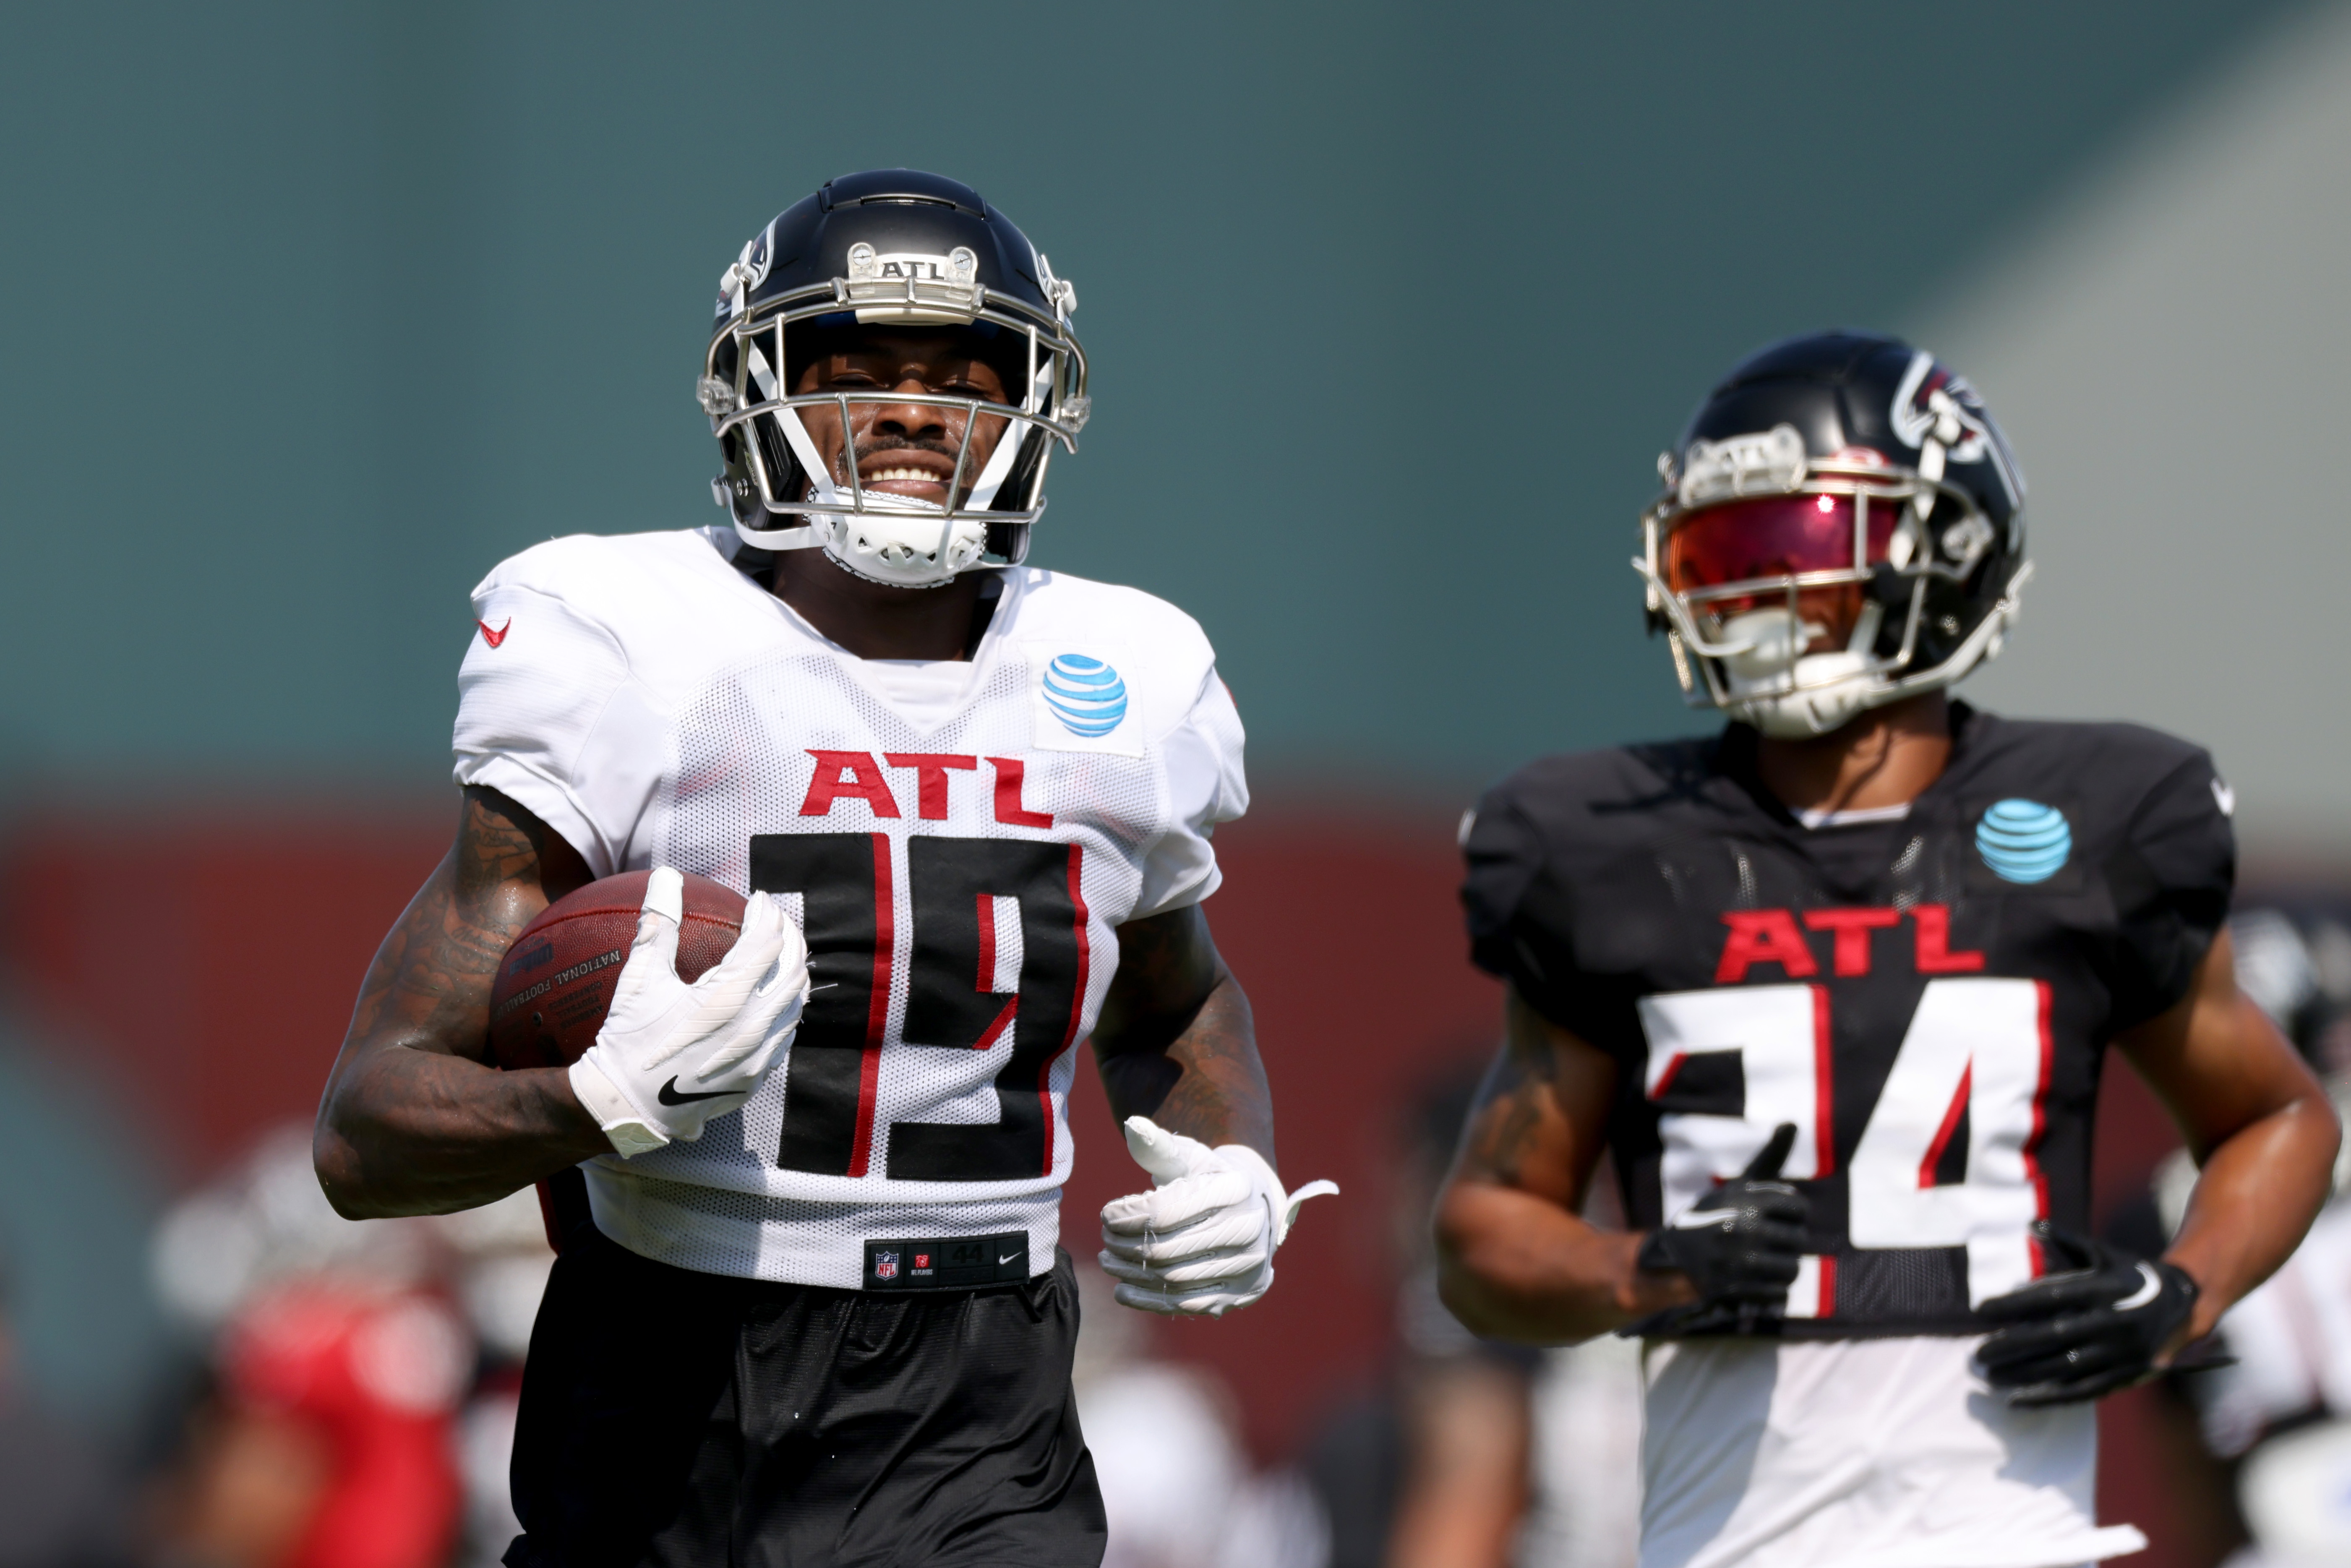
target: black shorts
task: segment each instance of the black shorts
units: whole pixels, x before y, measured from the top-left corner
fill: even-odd
[[[567,1238],[537,1321],[528,1361],[512,1469],[515,1507],[524,1528],[503,1558],[509,1568],[858,1568],[939,1563],[963,1568],[1097,1568],[1106,1545],[1103,1507],[1069,1385],[1079,1310],[1067,1253],[1050,1275],[983,1290],[867,1292],[747,1281],[685,1270],[639,1258],[588,1228]]]

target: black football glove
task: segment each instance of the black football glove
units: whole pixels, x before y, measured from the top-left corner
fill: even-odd
[[[1688,1276],[1701,1296],[1698,1302],[1658,1312],[1617,1331],[1626,1338],[1753,1333],[1764,1322],[1780,1321],[1805,1246],[1808,1202],[1793,1186],[1776,1179],[1795,1139],[1794,1124],[1782,1124],[1741,1175],[1707,1194],[1672,1221],[1647,1234],[1636,1256],[1637,1266],[1647,1270],[1678,1270]]]
[[[2066,1267],[1980,1304],[1981,1316],[2005,1325],[1984,1340],[1975,1355],[1986,1379],[2013,1406],[2033,1407],[2092,1400],[2149,1380],[2159,1373],[2155,1357],[2189,1319],[2199,1290],[2189,1273],[2168,1261],[2138,1258],[2037,1222],[2033,1230],[2047,1258]]]

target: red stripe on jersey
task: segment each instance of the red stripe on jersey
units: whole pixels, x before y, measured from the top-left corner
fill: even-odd
[[[1822,1179],[1831,1176],[1834,1163],[1834,1082],[1833,1074],[1834,1040],[1829,992],[1825,986],[1810,986],[1813,998],[1815,1061],[1815,1126],[1816,1168],[1812,1179]]]
[[[1054,1064],[1070,1051],[1077,1037],[1089,985],[1090,950],[1088,929],[1089,911],[1081,892],[1082,845],[1073,842],[1069,845],[1068,885],[1074,910],[1074,931],[1077,956],[1075,987],[1061,1049],[1040,1064],[1038,1087],[1044,1128],[1044,1155],[1042,1175],[1050,1176],[1054,1166],[1056,1125],[1049,1082]]]
[[[866,1040],[861,1054],[859,1104],[848,1176],[853,1178],[867,1176],[874,1138],[874,1123],[877,1111],[879,1065],[888,1012],[894,947],[894,904],[890,840],[886,834],[873,834],[875,918],[874,958]]]
[[[974,1049],[982,1052],[991,1049],[1013,1022],[1019,999],[1016,995],[1008,998],[994,1019],[976,1042]],[[1049,1125],[1048,1139],[1050,1136]]]
[[[1649,1091],[1647,1097],[1653,1101],[1660,1100],[1667,1093],[1687,1060],[1687,1053],[1677,1052],[1669,1060],[1654,1088]]]
[[[976,990],[985,994],[994,994],[997,966],[997,946],[995,895],[984,893],[977,895],[979,935],[979,949]],[[997,1016],[976,1042],[974,1049],[982,1052],[993,1047],[1013,1022],[1019,1001],[1017,993],[1008,998]]]
[[[1970,1100],[1972,1061],[1965,1069],[1938,1129],[1922,1160],[1918,1171],[1917,1186],[1921,1189],[1932,1188],[1936,1184],[1936,1173]]]
[[[1818,1271],[1818,1284],[1815,1314],[1819,1319],[1834,1316],[1835,1301],[1836,1258],[1831,1254],[1823,1254],[1819,1256]]]
[[[2046,1102],[2053,1071],[2053,1039],[2052,1030],[2053,989],[2046,980],[2034,982],[2037,995],[2037,1019],[2040,1058],[2038,1079],[2032,1103],[2032,1130],[2022,1150],[2027,1178],[2034,1193],[2037,1218],[2047,1219],[2050,1210],[2047,1179],[2038,1158],[2038,1150],[2046,1132],[2047,1110]],[[2036,1237],[2029,1239],[2034,1277],[2045,1274],[2048,1264]]]
[[[977,895],[978,946],[976,989],[981,993],[994,994],[997,965],[997,943],[994,894],[981,893]]]

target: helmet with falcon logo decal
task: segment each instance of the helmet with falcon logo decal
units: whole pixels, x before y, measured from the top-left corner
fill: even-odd
[[[2032,569],[2024,555],[2022,477],[1999,428],[1973,388],[1928,354],[1892,337],[1834,331],[1789,340],[1751,355],[1712,391],[1658,466],[1666,488],[1643,515],[1644,553],[1632,563],[1646,580],[1651,629],[1665,632],[1687,701],[1722,709],[1768,734],[1792,738],[1832,731],[1866,709],[1953,683],[1999,652]]]
[[[1055,444],[1071,451],[1089,411],[1084,356],[1069,325],[1076,294],[1016,226],[967,185],[914,170],[882,170],[836,178],[768,223],[725,271],[697,396],[721,447],[724,470],[712,487],[746,544],[770,550],[822,548],[851,572],[896,587],[934,587],[975,566],[1015,563],[1026,557],[1030,528],[1043,510],[1045,472]],[[829,373],[858,360],[890,360],[890,369]],[[902,365],[956,367],[917,376],[912,392]]]

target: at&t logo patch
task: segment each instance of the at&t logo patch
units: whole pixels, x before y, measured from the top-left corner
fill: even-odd
[[[1113,650],[1079,650],[1062,646],[1028,649],[1032,674],[1035,716],[1034,745],[1043,750],[1097,752],[1139,757],[1144,751],[1142,715],[1136,711],[1136,695],[1121,671]]]
[[[1127,708],[1127,690],[1116,670],[1103,661],[1081,654],[1063,654],[1050,661],[1044,676],[1043,688],[1046,704],[1071,733],[1091,738],[1109,734],[1123,721]]]
[[[2070,825],[2063,812],[2053,806],[2021,798],[1998,801],[1984,811],[1976,831],[1976,846],[1985,864],[2002,880],[2021,885],[2047,882],[2065,865],[2072,850]]]

